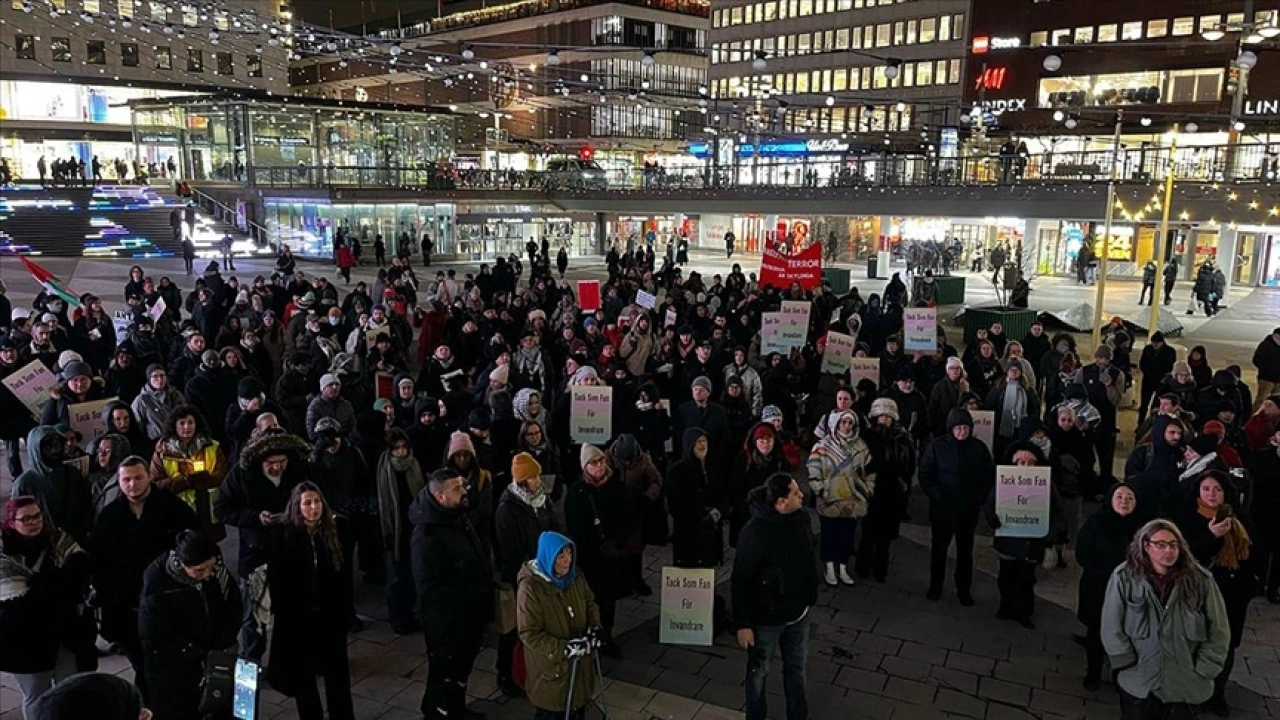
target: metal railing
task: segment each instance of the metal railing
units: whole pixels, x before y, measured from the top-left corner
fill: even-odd
[[[977,186],[1106,182],[1115,170],[1121,183],[1147,183],[1163,180],[1172,167],[1178,182],[1265,182],[1280,177],[1280,145],[1255,145],[1186,147],[1129,147],[1117,154],[1109,151],[1079,151],[1026,155],[971,155],[954,158],[885,152],[804,158],[765,158],[739,157],[736,165],[714,165],[688,158],[682,166],[601,171],[564,170],[560,171],[458,170],[447,164],[419,167],[307,166],[250,168],[252,182],[260,186],[286,188],[333,187],[360,188],[399,188],[429,190],[521,190],[539,192],[575,190],[681,190],[742,187],[817,188]]]

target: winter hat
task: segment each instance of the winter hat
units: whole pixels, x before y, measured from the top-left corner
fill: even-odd
[[[1150,337],[1150,343],[1165,343],[1165,337],[1163,333],[1159,331],[1155,331]]]
[[[390,399],[384,398],[377,398],[373,404],[373,410],[377,412],[384,412],[386,407],[393,405]]]
[[[470,437],[467,433],[460,431],[456,431],[451,433],[446,455],[446,459],[451,458],[456,454],[464,451],[470,453],[474,458],[475,454],[474,445]]]
[[[1191,440],[1188,446],[1199,456],[1204,456],[1216,451],[1220,442],[1219,438],[1206,432]]]
[[[66,679],[44,693],[33,706],[32,720],[60,720],[64,718],[96,718],[100,720],[137,720],[144,706],[140,692],[133,684],[123,679],[105,672],[89,672],[75,675]]]
[[[512,459],[511,464],[511,477],[513,482],[523,487],[525,480],[542,475],[542,470],[541,466],[533,456],[526,452],[517,453]]]
[[[262,383],[254,377],[244,377],[239,381],[237,392],[237,397],[244,399],[251,399],[259,397],[264,394],[264,389]]]
[[[500,382],[506,385],[509,381],[509,365],[500,365],[490,372],[489,377],[490,382]]]
[[[896,381],[915,381],[914,375],[910,365],[904,365],[899,371],[896,378]]]
[[[611,448],[611,453],[618,462],[623,465],[628,465],[636,460],[640,453],[640,449],[635,437],[629,433],[620,435]]]
[[[712,390],[712,384],[709,378],[705,376],[699,376],[692,381],[691,385],[691,389],[701,387],[710,393]]]
[[[1086,390],[1083,384],[1078,382],[1071,382],[1066,385],[1064,392],[1066,399],[1082,399],[1086,398],[1087,394]]]
[[[963,370],[963,361],[959,357],[953,356],[946,359],[945,368],[948,369],[955,367]]]
[[[249,295],[246,289],[240,289],[235,298],[235,304],[240,304],[247,305],[249,302]]]
[[[72,363],[84,361],[82,357],[79,353],[69,350],[61,352],[58,358],[57,365],[58,368],[65,368]]]
[[[69,381],[73,378],[80,376],[91,378],[93,377],[93,371],[89,364],[82,361],[77,360],[63,367],[62,376],[63,380]]]
[[[581,447],[580,452],[580,465],[584,470],[588,463],[593,460],[599,458],[606,458],[605,454],[598,448],[593,445],[584,443]]]
[[[1109,361],[1113,359],[1113,351],[1110,346],[1103,344],[1094,350],[1094,359],[1103,358]]]
[[[741,377],[737,375],[733,375],[726,380],[726,385],[735,385],[739,387],[743,387],[743,382]]]
[[[761,417],[762,421],[769,421],[774,418],[783,418],[783,413],[776,405],[768,405],[763,408]]]
[[[592,316],[588,316],[583,322],[584,328],[588,328],[596,326],[596,319]]]
[[[1230,388],[1235,386],[1237,382],[1236,376],[1224,369],[1215,372],[1212,377],[1211,384],[1214,388]]]
[[[885,414],[895,421],[901,420],[896,402],[890,398],[878,398],[872,403],[868,417],[874,419]]]
[[[955,408],[950,411],[947,418],[947,426],[948,432],[957,426],[963,425],[972,429],[973,425],[972,417],[968,410],[961,408]]]
[[[1225,438],[1226,431],[1223,423],[1217,420],[1213,420],[1205,423],[1202,429],[1203,434],[1207,436],[1216,436],[1220,441]]]
[[[335,417],[324,417],[318,420],[313,431],[317,434],[327,431],[331,431],[337,435],[342,435],[342,425]]]
[[[397,387],[407,384],[411,387],[415,385],[413,378],[407,375],[400,378],[398,382],[396,383]]]
[[[751,441],[753,442],[763,437],[776,438],[776,431],[770,422],[761,422],[756,425],[751,432]]]
[[[1193,374],[1189,365],[1186,361],[1178,361],[1174,364],[1172,372],[1175,376],[1180,373],[1184,373],[1188,375]]]
[[[341,386],[341,382],[337,375],[330,373],[326,373],[321,377],[320,382],[321,391],[331,385],[337,385]]]
[[[299,299],[296,302],[297,307],[301,309],[309,309],[315,302],[315,297],[313,292],[308,291]]]
[[[212,349],[207,349],[201,355],[201,360],[202,364],[208,367],[212,367],[216,366],[219,360],[219,355],[217,351]]]
[[[149,379],[151,375],[157,372],[163,372],[167,374],[166,368],[162,365],[158,363],[152,363],[146,367],[145,372],[146,377]]]

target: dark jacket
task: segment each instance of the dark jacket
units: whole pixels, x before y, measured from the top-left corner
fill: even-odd
[[[0,543],[0,577],[8,591],[22,582],[15,566],[31,569],[37,560],[41,565],[25,580],[26,593],[0,602],[0,671],[25,674],[53,671],[62,641],[71,639],[65,633],[72,625],[90,575],[90,559],[67,533],[56,530],[37,539],[21,539],[16,542]]]
[[[868,512],[863,521],[863,533],[871,532],[882,538],[892,539],[897,538],[901,521],[905,513],[917,464],[916,446],[910,435],[900,425],[896,424],[887,429],[874,424],[861,432],[861,437],[866,444],[871,456],[869,471],[875,475],[875,491],[869,502]]]
[[[196,518],[192,509],[170,492],[153,488],[144,501],[141,517],[135,516],[126,497],[121,495],[106,505],[99,515],[90,538],[89,548],[94,564],[94,584],[102,614],[101,631],[105,639],[116,641],[133,637],[137,630],[137,615],[144,572],[155,559],[173,549],[177,535],[184,529],[196,529]]]
[[[1153,345],[1149,344],[1142,349],[1139,361],[1139,368],[1142,373],[1142,386],[1144,390],[1149,388],[1153,390],[1158,387],[1163,379],[1173,371],[1173,367],[1177,360],[1177,353],[1171,345],[1164,344],[1158,349]],[[1279,351],[1280,346],[1276,346]]]
[[[930,514],[976,515],[990,494],[994,481],[995,466],[990,452],[984,443],[971,434],[963,441],[955,439],[950,430],[960,424],[972,425],[969,414],[962,410],[953,410],[949,418],[946,434],[930,442],[921,457],[919,476],[920,486],[930,501]]]
[[[417,591],[419,615],[425,630],[428,647],[435,653],[454,646],[458,638],[475,634],[493,617],[495,592],[492,566],[487,549],[471,522],[465,508],[450,509],[440,506],[430,492],[429,486],[424,486],[408,510],[408,518],[413,525],[411,538],[412,570]]]
[[[625,596],[632,586],[631,580],[625,576],[623,556],[635,553],[639,548],[638,519],[625,486],[617,477],[612,477],[599,487],[585,481],[576,482],[568,488],[564,503],[567,534],[574,542],[579,553],[578,566],[585,575],[598,602],[607,602]]]
[[[280,434],[265,436],[256,442],[247,445],[241,455],[240,464],[227,475],[221,486],[214,508],[217,515],[225,523],[239,528],[237,574],[244,579],[257,567],[267,560],[270,528],[261,524],[260,513],[264,511],[276,514],[284,512],[294,487],[307,478],[305,444],[294,436]],[[295,450],[278,487],[263,475],[260,462],[269,452],[267,445],[276,443],[287,444]],[[300,452],[295,445],[302,445]]]
[[[783,625],[798,620],[817,599],[818,575],[808,514],[800,510],[783,516],[765,501],[764,489],[756,489],[750,501],[751,518],[740,535],[731,578],[732,605],[736,623],[744,629]]]
[[[329,667],[329,659],[346,655],[346,633],[348,614],[352,599],[351,560],[339,558],[340,565],[336,567],[329,546],[323,537],[300,526],[276,526],[271,529],[267,579],[274,621],[271,652],[267,675],[273,689],[294,697],[301,689],[314,685],[314,667]]]
[[[226,419],[229,406],[236,405],[239,377],[221,368],[213,371],[202,365],[195,369],[194,374],[187,382],[184,389],[184,395],[191,404],[199,408],[209,423],[210,434],[216,439],[225,443],[227,439],[225,422],[218,422]]]
[[[674,566],[684,568],[717,568],[724,560],[723,521],[728,516],[728,503],[723,491],[722,476],[710,462],[710,452],[705,463],[694,457],[692,446],[701,432],[694,427],[685,431],[684,454],[681,460],[672,464],[667,472],[665,487],[673,523],[672,544]]]
[[[1100,508],[1087,519],[1079,531],[1076,546],[1076,556],[1081,569],[1078,590],[1077,617],[1086,627],[1097,628],[1101,627],[1101,615],[1108,581],[1114,569],[1125,561],[1127,550],[1135,532],[1141,527],[1143,515],[1137,511],[1141,506],[1141,500],[1134,512],[1127,516],[1119,516],[1111,507],[1110,498],[1115,492],[1114,487]]]
[[[94,509],[90,485],[77,466],[68,464],[48,465],[40,454],[40,445],[47,434],[57,432],[52,426],[42,425],[31,430],[27,437],[26,448],[28,457],[27,470],[16,478],[11,487],[11,498],[29,494],[37,498],[45,516],[45,521],[76,538],[77,542],[84,542],[93,524]]]
[[[683,440],[685,430],[691,428],[700,428],[708,434],[709,457],[718,466],[723,468],[732,451],[731,442],[731,431],[728,416],[723,407],[714,402],[709,402],[705,408],[700,408],[694,401],[690,400],[683,403],[677,408],[673,417],[672,428],[673,440]],[[672,448],[676,456],[684,456],[684,448],[678,444]]]
[[[145,656],[145,669],[151,692],[148,704],[158,718],[178,720],[198,720],[201,715],[197,711],[206,657],[210,651],[228,649],[234,645],[242,620],[240,591],[225,567],[219,561],[212,576],[201,583],[196,583],[186,576],[173,551],[157,557],[144,573],[139,611],[138,630]]]
[[[1272,336],[1268,335],[1257,346],[1252,357],[1252,362],[1257,369],[1259,380],[1274,382],[1280,381],[1280,343],[1275,342]]]
[[[522,565],[536,556],[539,538],[543,532],[550,531],[560,532],[561,528],[549,502],[540,509],[536,509],[517,496],[508,485],[499,500],[495,518],[496,552],[499,576],[502,581],[514,585]]]
[[[76,404],[101,400],[108,398],[104,382],[99,378],[94,378],[90,384],[89,389],[83,397],[78,398],[72,393],[64,382],[49,391],[49,398],[42,407],[41,424],[46,425],[70,424],[69,417],[69,406]]]

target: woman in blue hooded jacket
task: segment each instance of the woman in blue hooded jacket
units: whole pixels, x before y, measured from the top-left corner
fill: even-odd
[[[529,701],[535,708],[534,720],[558,720],[565,715],[566,708],[572,708],[571,717],[581,720],[599,680],[595,670],[595,659],[590,656],[595,650],[587,636],[600,633],[600,613],[593,594],[583,576],[577,572],[577,550],[573,542],[562,534],[548,531],[540,535],[537,556],[523,565],[518,574],[517,624],[526,664],[526,689]]]

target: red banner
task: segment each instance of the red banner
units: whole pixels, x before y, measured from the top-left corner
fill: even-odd
[[[808,290],[820,286],[822,277],[822,247],[820,243],[814,242],[804,249],[792,255],[784,254],[778,247],[775,239],[768,238],[762,257],[758,286],[763,287],[770,284],[779,289],[786,289],[794,282],[798,282],[802,289]]]

